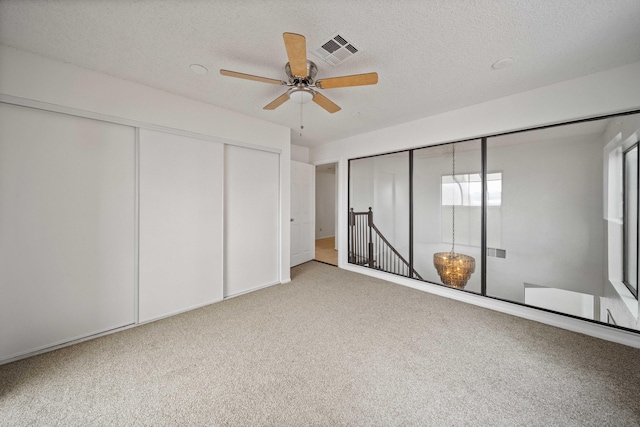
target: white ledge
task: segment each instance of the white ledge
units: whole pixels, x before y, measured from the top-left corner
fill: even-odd
[[[638,316],[638,301],[631,293],[624,283],[617,281],[610,280],[609,281],[614,288],[629,311],[634,317],[637,322]]]

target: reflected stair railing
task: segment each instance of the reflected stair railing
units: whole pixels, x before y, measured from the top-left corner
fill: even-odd
[[[351,208],[349,214],[349,263],[363,266],[367,266],[374,269],[399,275],[423,280],[421,276],[411,267],[409,262],[393,247],[373,222],[373,214],[371,206],[367,212],[356,212]]]

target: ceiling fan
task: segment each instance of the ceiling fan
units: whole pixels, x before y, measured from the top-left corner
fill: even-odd
[[[287,86],[289,90],[262,108],[266,110],[274,110],[285,102],[291,99],[301,104],[312,101],[330,113],[334,113],[342,109],[319,92],[318,89],[325,89],[365,85],[372,85],[378,83],[378,76],[376,72],[329,78],[316,80],[317,68],[315,63],[306,58],[306,40],[304,36],[293,33],[284,33],[283,38],[289,61],[285,66],[285,72],[289,81],[267,78],[223,69],[219,70],[222,75],[273,84]]]

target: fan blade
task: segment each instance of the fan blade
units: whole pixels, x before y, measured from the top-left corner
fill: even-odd
[[[342,109],[326,97],[318,92],[316,92],[313,101],[318,105],[323,108],[330,113],[334,113]]]
[[[283,37],[287,53],[292,74],[299,77],[307,77],[306,38],[301,35],[292,33],[283,33]]]
[[[319,80],[316,82],[316,86],[322,89],[356,86],[377,84],[378,80],[378,75],[374,71],[373,73],[369,73],[354,75],[330,78]]]
[[[288,93],[286,92],[280,96],[270,103],[264,107],[263,108],[263,109],[268,110],[274,110],[285,102],[290,98]]]
[[[286,85],[286,82],[280,80],[267,78],[253,75],[236,72],[222,69],[220,71],[221,75],[232,77],[239,78],[267,83],[279,85]]]

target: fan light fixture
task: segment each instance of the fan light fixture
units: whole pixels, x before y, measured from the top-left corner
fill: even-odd
[[[459,289],[464,289],[468,281],[475,269],[475,258],[464,254],[455,253],[455,201],[453,201],[452,208],[452,248],[450,252],[445,252],[435,253],[433,256],[434,265],[443,283],[449,286]],[[452,144],[452,176],[454,180],[460,188],[461,196],[462,194],[462,189],[455,175],[455,144]]]
[[[310,89],[306,88],[295,88],[289,91],[289,98],[293,101],[299,104],[305,104],[309,102],[313,99],[315,95]]]

